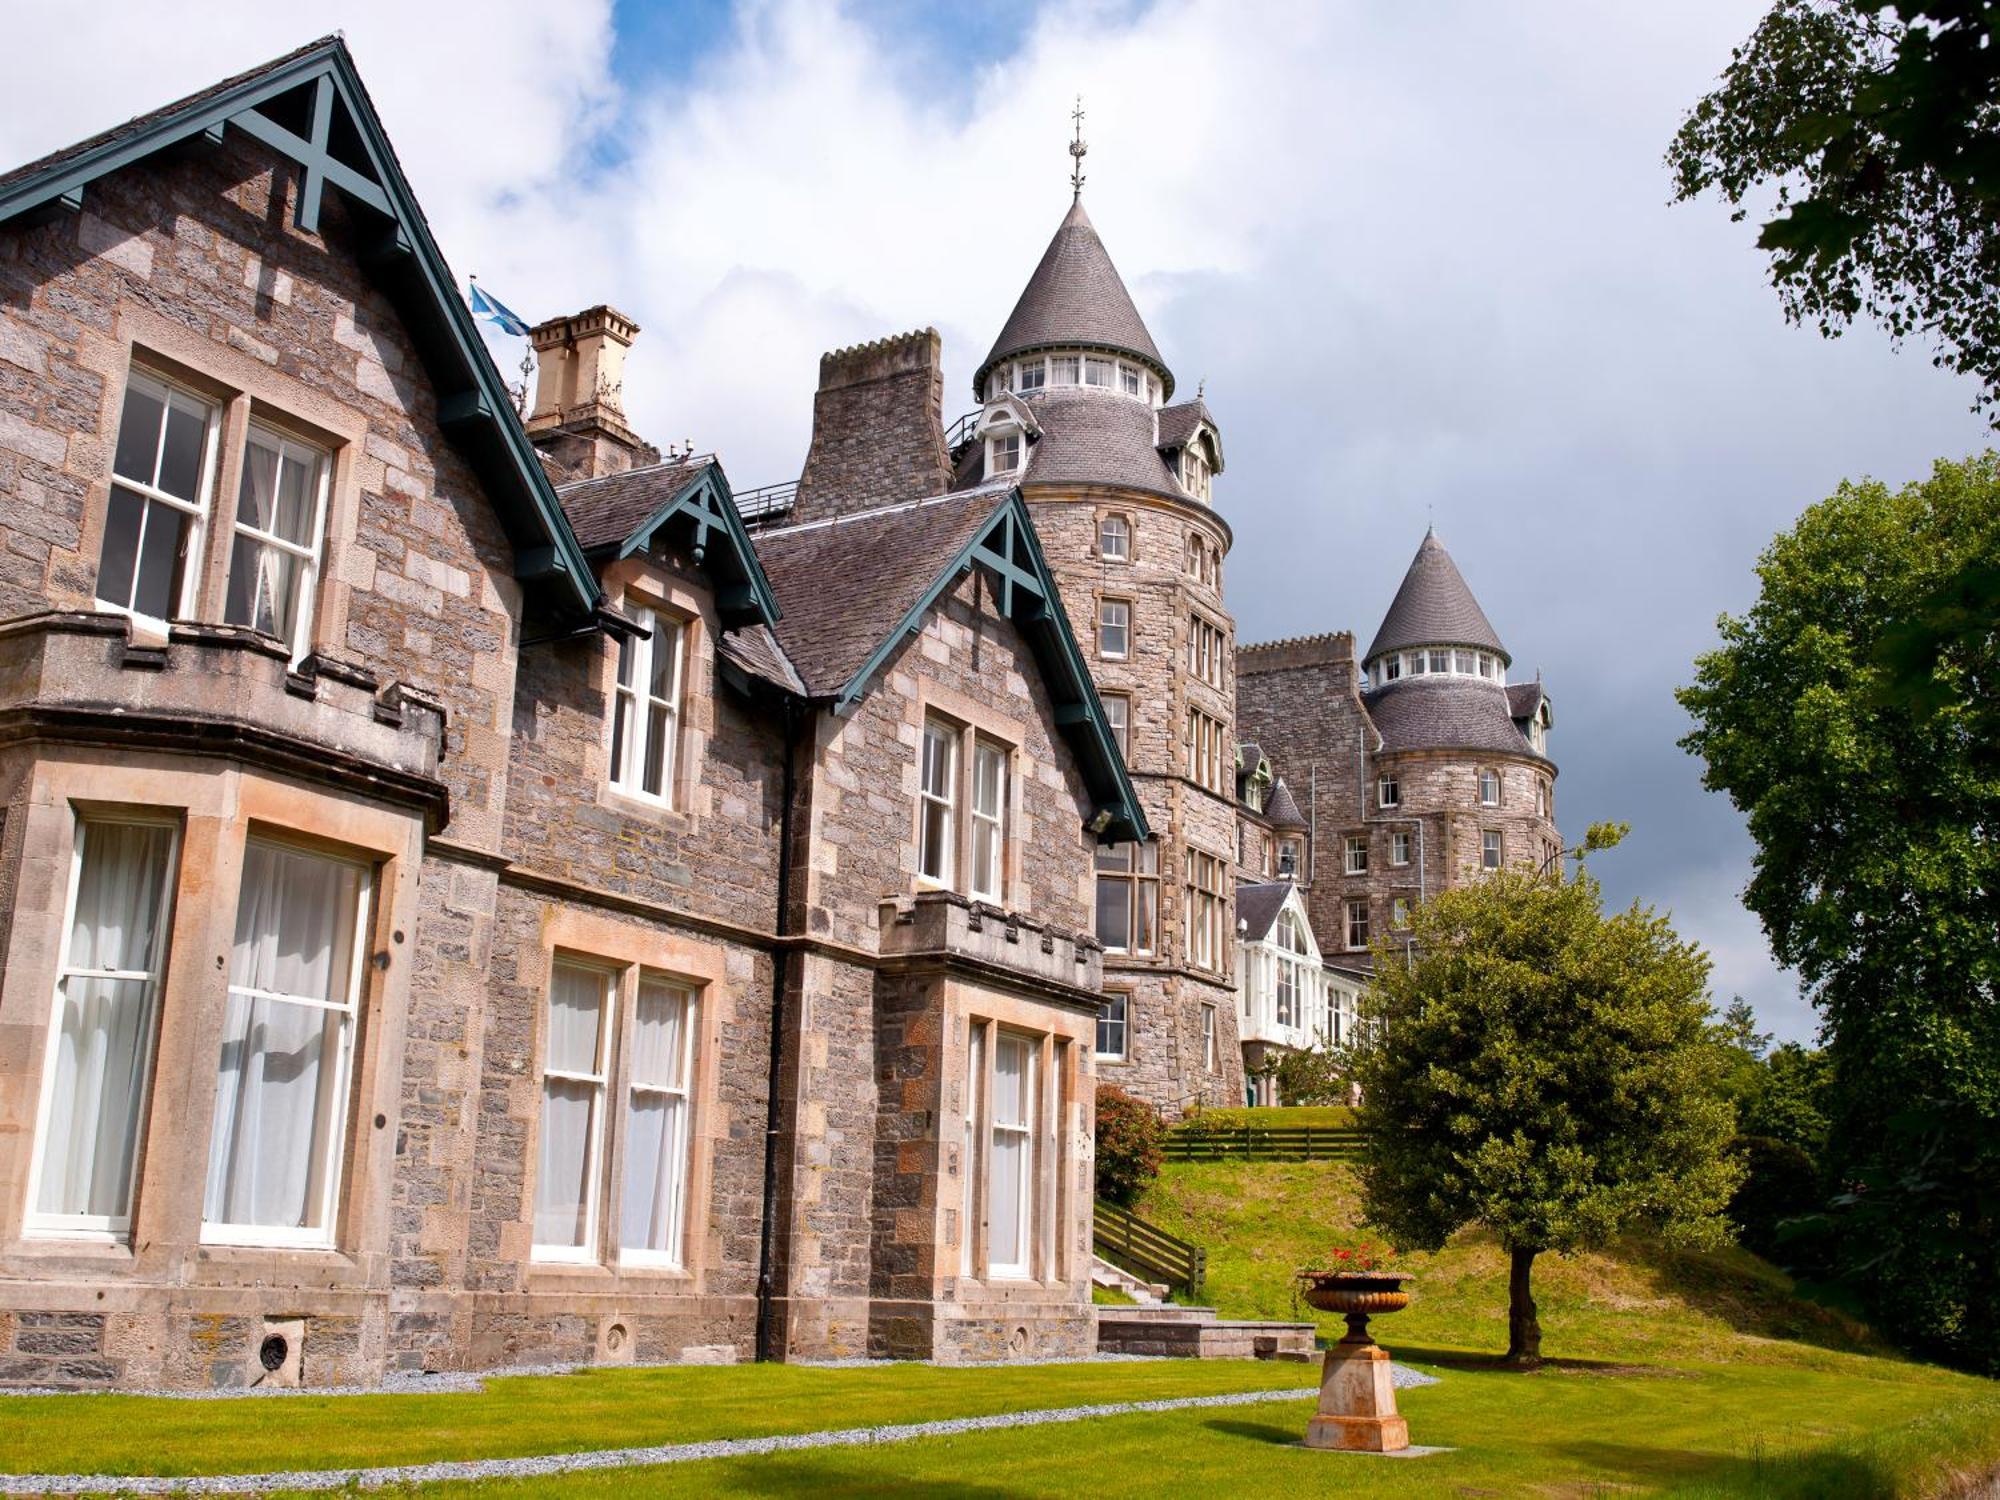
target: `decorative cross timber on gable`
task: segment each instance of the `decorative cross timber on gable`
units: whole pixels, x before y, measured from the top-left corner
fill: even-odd
[[[296,162],[304,172],[294,210],[294,224],[301,232],[317,234],[324,189],[328,182],[385,216],[394,216],[390,200],[380,184],[337,159],[328,151],[336,103],[345,110],[345,103],[336,99],[335,81],[330,73],[322,73],[315,81],[309,139],[302,138],[252,107],[229,117],[228,123]]]
[[[1014,509],[1010,506],[1000,511],[995,525],[983,533],[971,547],[968,561],[988,569],[994,575],[1000,591],[1001,612],[1013,619],[1038,618],[1046,608],[1048,594],[1031,560],[1024,562],[1019,557],[1024,539],[1019,535]],[[1036,603],[1017,617],[1014,596],[1016,588],[1022,590]]]

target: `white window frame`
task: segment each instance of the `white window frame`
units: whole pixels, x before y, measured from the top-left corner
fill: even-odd
[[[147,1116],[157,1055],[161,993],[171,942],[171,923],[178,877],[181,829],[177,820],[136,816],[77,816],[73,835],[69,882],[63,913],[62,950],[52,1000],[39,1097],[34,1150],[29,1175],[23,1231],[26,1237],[68,1238],[117,1243],[129,1240],[131,1211],[144,1154]],[[135,1107],[135,1143],[133,1168],[123,1213],[108,1215],[46,1214],[37,1210],[46,1163],[55,1090],[56,1062],[67,981],[81,978],[147,982],[147,1033],[140,1096]],[[131,824],[168,829],[167,874],[162,883],[155,968],[148,972],[74,969],[69,964],[88,829],[113,824]]]
[[[1405,830],[1393,830],[1391,836],[1390,863],[1392,867],[1405,867],[1410,864],[1413,838],[1412,834]]]
[[[1117,386],[1116,361],[1105,357],[1085,355],[1082,364],[1082,384],[1093,389],[1115,390]],[[1093,378],[1094,374],[1102,378]]]
[[[1024,465],[1026,446],[1023,432],[1016,430],[990,435],[987,439],[987,454],[986,477],[993,478],[1020,472]]]
[[[1000,1029],[994,1036],[992,1071],[997,1078],[999,1049],[1010,1044],[1021,1046],[1025,1059],[1025,1119],[1018,1124],[1002,1124],[997,1107],[989,1107],[989,1142],[986,1158],[986,1191],[982,1195],[990,1224],[993,1186],[992,1163],[998,1138],[1003,1133],[1020,1137],[1023,1167],[1018,1191],[1017,1222],[1019,1261],[996,1261],[988,1244],[987,1276],[992,1279],[1028,1280],[1033,1278],[1035,1252],[1038,1238],[1036,1179],[1038,1175],[1038,1121],[1040,1114],[1041,1039],[1033,1034]],[[987,1091],[991,1106],[998,1106],[997,1091],[989,1087]]]
[[[331,484],[332,453],[294,437],[264,422],[250,422],[245,435],[237,504],[233,520],[228,569],[223,591],[223,615],[227,622],[230,587],[236,573],[235,538],[241,536],[295,558],[300,566],[295,616],[287,642],[294,664],[311,650],[313,614],[324,551],[326,518]],[[260,441],[276,448],[279,463],[274,473],[274,500],[285,464],[302,461],[311,463],[315,469],[311,544],[308,548],[244,522],[241,485],[249,473],[249,448]],[[249,627],[251,621],[229,622]]]
[[[1129,660],[1131,653],[1132,621],[1132,605],[1130,600],[1119,598],[1102,598],[1099,603],[1098,620],[1098,643],[1100,656],[1106,660]],[[1107,643],[1108,632],[1119,632],[1120,645],[1114,650]],[[1119,617],[1114,624],[1114,612]]]
[[[1047,367],[1044,359],[1039,358],[1016,362],[1014,389],[1018,394],[1045,390],[1047,383]],[[1034,378],[1029,379],[1031,372]]]
[[[1343,905],[1344,946],[1349,951],[1361,951],[1368,947],[1371,934],[1369,903],[1365,900],[1349,900]],[[1357,924],[1360,931],[1360,940],[1356,941]]]
[[[318,1143],[323,1177],[321,1226],[298,1228],[233,1224],[201,1218],[200,1243],[245,1246],[332,1248],[336,1242],[349,1123],[348,1115],[361,997],[369,964],[367,947],[375,871],[368,863],[277,839],[250,838],[246,841],[353,867],[359,872],[350,941],[351,958],[345,1000],[332,1002],[265,991],[247,991],[254,997],[335,1012],[344,1016],[336,1060],[321,1065],[335,1068],[331,1094],[333,1102],[325,1140]],[[206,1171],[209,1152],[202,1157]]]
[[[1400,807],[1400,780],[1394,771],[1381,772],[1378,777],[1378,807],[1386,809]]]
[[[1407,898],[1397,897],[1392,899],[1391,921],[1391,929],[1395,931],[1406,931],[1409,927],[1410,910]]]
[[[1479,805],[1486,807],[1497,807],[1501,805],[1501,779],[1498,771],[1487,767],[1482,767],[1477,770],[1477,785]]]
[[[1204,1071],[1212,1074],[1219,1070],[1218,1032],[1216,1006],[1205,1002],[1202,1006],[1202,1043]]]
[[[920,885],[949,889],[954,878],[957,862],[958,823],[957,810],[960,729],[957,725],[934,716],[926,716],[919,742],[918,843],[917,879]],[[925,870],[931,835],[930,807],[942,808],[938,871],[934,874]],[[941,759],[941,789],[930,784],[931,758],[929,748],[934,739],[944,747]]]
[[[1125,395],[1137,398],[1143,397],[1144,383],[1142,372],[1130,365],[1119,361],[1118,368],[1118,389]]]
[[[609,784],[622,794],[672,809],[676,805],[675,788],[679,773],[689,633],[688,621],[628,597],[624,612],[647,634],[619,638],[613,658],[613,711],[610,716],[608,774]],[[661,788],[656,792],[644,788],[644,768],[649,758],[652,712],[656,706],[665,709],[664,744],[661,750]],[[651,692],[656,656],[665,633],[670,632],[673,657],[670,698],[660,699]],[[631,664],[631,680],[626,682],[624,668]]]
[[[134,552],[134,578],[144,556],[144,537],[154,503],[166,506],[192,518],[179,592],[172,604],[172,619],[187,618],[192,612],[200,591],[207,532],[212,512],[222,420],[222,403],[146,370],[135,364],[128,368],[126,389],[140,388],[162,403],[163,411],[154,449],[153,479],[157,480],[168,425],[167,414],[175,403],[198,410],[204,423],[203,453],[197,484],[197,498],[193,503],[148,483],[117,475],[114,465],[118,436],[122,436],[124,393],[120,398],[120,426],[107,461],[105,528],[109,528],[111,489],[124,486],[146,504]],[[128,616],[157,633],[165,634],[169,621],[145,614],[129,603],[119,604],[96,593],[102,582],[103,538],[100,534],[93,598],[103,608]]]
[[[559,954],[552,965],[549,981],[542,998],[543,1020],[541,1088],[538,1092],[537,1157],[546,1104],[546,1082],[551,1078],[589,1085],[595,1090],[583,1180],[585,1196],[585,1228],[579,1245],[549,1245],[531,1242],[531,1262],[566,1264],[595,1264],[599,1257],[603,1202],[602,1168],[611,1055],[620,984],[620,971],[582,958]],[[555,970],[566,967],[590,974],[602,985],[594,1072],[584,1073],[548,1067],[548,1029]],[[533,1231],[532,1186],[531,1180],[531,1237]]]
[[[974,739],[969,802],[969,895],[998,904],[1004,899],[1007,855],[1007,823],[1010,787],[1010,759],[1007,747],[981,737]],[[981,807],[981,766],[994,764],[996,805],[989,809]],[[980,831],[987,830],[991,839],[983,860],[979,848]]]
[[[961,1170],[964,1191],[961,1210],[962,1274],[969,1278],[978,1276],[977,1238],[985,1207],[984,1137],[982,1106],[987,1094],[986,1064],[986,1022],[975,1018],[968,1022],[966,1089]]]
[[[1347,876],[1368,874],[1369,841],[1367,835],[1347,836],[1344,840],[1344,850],[1343,871]]]
[[[1501,830],[1493,829],[1482,830],[1482,868],[1491,871],[1502,868],[1505,856],[1504,843],[1504,836]]]
[[[1122,756],[1129,760],[1129,744],[1131,699],[1126,693],[1100,693],[1100,701],[1104,709],[1107,726]]]
[[[1131,535],[1132,529],[1130,519],[1121,513],[1110,513],[1100,517],[1098,523],[1098,552],[1102,561],[1124,563],[1132,561]],[[1118,540],[1115,548],[1109,543],[1114,534]]]
[[[1291,854],[1291,869],[1288,876],[1296,881],[1304,880],[1304,840],[1298,835],[1284,835],[1277,840],[1275,854],[1277,869],[1282,877],[1285,873],[1286,854]]]
[[[692,1186],[695,1138],[694,1081],[701,999],[693,988],[667,976],[641,971],[634,994],[632,1022],[626,1033],[628,1038],[638,1037],[637,1007],[649,984],[675,993],[683,1006],[678,1085],[639,1078],[635,1059],[625,1089],[625,1110],[620,1123],[622,1148],[628,1159],[632,1148],[631,1118],[636,1097],[642,1094],[680,1099],[682,1135],[669,1250],[623,1245],[626,1182],[621,1178],[619,1189],[619,1264],[674,1269],[684,1269],[689,1190]]]
[[[1131,995],[1125,991],[1105,991],[1102,995],[1093,1042],[1094,1056],[1100,1059],[1123,1061],[1129,1057],[1130,1037]],[[1103,1045],[1108,1027],[1115,1028],[1117,1043],[1116,1050],[1107,1050]],[[1113,1005],[1120,1007],[1115,1018],[1108,1013]]]

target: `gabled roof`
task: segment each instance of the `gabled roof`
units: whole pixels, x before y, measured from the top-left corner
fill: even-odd
[[[1236,909],[1241,939],[1252,942],[1267,938],[1286,899],[1298,889],[1293,881],[1283,880],[1238,885],[1236,889]]]
[[[1487,648],[1506,658],[1507,653],[1450,556],[1432,530],[1426,534],[1363,660],[1371,661],[1383,652],[1419,645],[1461,645]]]
[[[662,533],[682,537],[697,564],[715,578],[717,610],[726,625],[771,624],[778,618],[778,605],[736,507],[720,463],[710,455],[686,457],[568,484],[559,489],[560,502],[582,548],[593,557],[624,558],[645,552]]]
[[[1539,679],[1531,683],[1509,684],[1507,690],[1511,717],[1518,722],[1525,722],[1531,719],[1547,700],[1547,695]]]
[[[521,423],[403,172],[343,40],[331,36],[0,176],[0,224],[37,211],[56,214],[78,211],[89,183],[184,141],[220,142],[230,130],[251,138],[302,167],[295,211],[296,227],[316,234],[325,192],[336,189],[347,202],[359,229],[358,259],[395,305],[422,357],[438,396],[439,423],[473,465],[516,547],[516,574],[545,603],[566,613],[587,613],[599,599],[597,585]]]
[[[1099,349],[1128,355],[1150,366],[1161,377],[1164,395],[1171,395],[1174,381],[1079,198],[1065,216],[973,382],[975,398],[984,400],[986,376],[994,365],[1017,354],[1054,347]]]
[[[1144,840],[1150,832],[1020,492],[1009,481],[759,534],[755,543],[784,612],[775,629],[776,640],[811,698],[827,703],[835,714],[848,713],[871,690],[880,673],[942,596],[975,566],[990,577],[998,606],[1018,627],[1041,667],[1059,732],[1071,746],[1089,787],[1104,840]]]
[[[1156,446],[1164,453],[1171,453],[1185,447],[1202,429],[1207,431],[1213,444],[1216,472],[1222,472],[1224,466],[1219,427],[1200,396],[1190,401],[1160,408],[1156,414]]]
[[[1156,444],[1152,411],[1142,402],[1110,393],[1078,388],[1049,393],[1032,403],[1041,426],[1041,435],[1029,444],[1026,468],[1016,478],[1023,484],[1107,484],[1189,502],[1190,498]],[[958,483],[976,483],[983,472],[983,445],[972,444],[960,456]]]

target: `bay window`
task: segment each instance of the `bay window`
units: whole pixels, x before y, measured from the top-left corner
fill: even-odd
[[[1038,1093],[1040,1050],[1037,1039],[1002,1031],[996,1035],[993,1051],[991,1126],[987,1176],[987,1263],[990,1276],[1025,1278],[1032,1275],[1034,1235],[1034,1123]]]
[[[85,819],[77,827],[72,855],[66,941],[57,982],[27,1227],[29,1231],[121,1237],[128,1229],[136,1158],[150,1084],[177,849],[177,828],[170,823]]]
[[[364,967],[361,961],[370,889],[369,871],[359,863],[253,838],[246,843],[224,1015],[205,1193],[203,1237],[211,1241],[290,1244],[331,1244],[334,1232],[353,1044]]]
[[[642,975],[638,987],[631,1037],[630,1078],[624,1124],[624,1163],[620,1245],[622,1261],[677,1266],[682,1264],[690,1154],[690,1078],[692,1073],[695,1001],[687,991],[650,975]]]
[[[547,1026],[533,1212],[533,1257],[546,1260],[587,1261],[594,1258],[598,1199],[597,1191],[614,975],[599,968],[560,959],[553,965],[547,1007]]]
[[[112,463],[112,478],[97,571],[96,598],[108,607],[160,623],[186,615],[193,606],[213,479],[220,407],[180,387],[133,369],[128,376]]]
[[[955,802],[958,734],[953,727],[933,718],[925,723],[921,753],[918,870],[921,879],[943,885],[952,879],[954,846],[956,841]]]
[[[329,464],[323,452],[258,425],[251,425],[245,445],[224,614],[226,623],[245,626],[286,641],[296,661],[309,650],[312,602],[320,569]]]
[[[621,791],[671,805],[682,710],[682,688],[686,627],[674,617],[628,599],[625,612],[642,633],[619,639],[611,734],[610,782]]]
[[[1002,900],[1005,872],[1005,827],[1008,781],[1007,753],[1003,748],[982,740],[975,742],[971,805],[971,866],[970,895],[995,902]]]

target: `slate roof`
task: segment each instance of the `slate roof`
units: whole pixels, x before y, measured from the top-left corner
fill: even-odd
[[[783,612],[776,626],[777,641],[810,696],[831,696],[840,692],[1013,489],[1011,480],[943,496],[757,534],[754,544]]]
[[[1218,473],[1223,468],[1219,425],[1201,398],[1160,408],[1156,415],[1156,446],[1165,453],[1185,447],[1197,428],[1204,424],[1209,428],[1215,448],[1215,467]]]
[[[104,147],[137,137],[183,111],[199,105],[316,52],[332,48],[341,41],[335,33],[309,43],[279,57],[218,82],[164,106],[129,119],[102,132],[60,148],[36,160],[0,174],[0,195],[23,181]]]
[[[1371,661],[1381,653],[1416,645],[1460,645],[1482,647],[1506,656],[1505,648],[1457,568],[1434,532],[1427,532],[1363,660]]]
[[[1382,750],[1451,749],[1488,750],[1519,755],[1533,755],[1528,740],[1513,719],[1509,693],[1498,685],[1475,678],[1441,677],[1403,678],[1362,694],[1363,702],[1383,742]]]
[[[1081,388],[1045,396],[1034,403],[1042,426],[1042,436],[1030,445],[1028,466],[1022,477],[1023,483],[1110,484],[1185,500],[1189,498],[1156,444],[1152,411],[1142,402],[1110,393]]]
[[[725,631],[719,638],[717,645],[718,652],[752,675],[798,696],[807,696],[806,687],[770,628],[762,623],[743,629]]]
[[[1028,350],[1055,346],[1100,348],[1135,356],[1152,367],[1161,377],[1166,395],[1172,392],[1174,381],[1079,198],[1071,206],[974,380],[974,397],[984,400],[986,375],[999,361]]]
[[[557,491],[562,507],[580,543],[587,551],[622,544],[633,532],[715,460],[713,454],[682,458],[559,486]]]
[[[1258,941],[1268,936],[1287,897],[1296,888],[1291,880],[1238,884],[1236,891],[1236,914],[1242,930],[1240,936],[1247,941]]]
[[[1538,680],[1532,683],[1510,684],[1507,689],[1512,719],[1524,722],[1532,718],[1547,697],[1542,683]]]
[[[1274,828],[1304,829],[1309,826],[1292,793],[1281,776],[1276,781],[1265,810],[1266,818]]]

